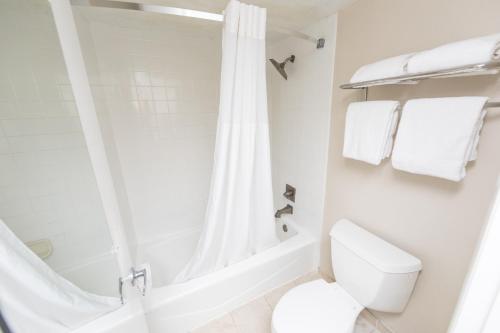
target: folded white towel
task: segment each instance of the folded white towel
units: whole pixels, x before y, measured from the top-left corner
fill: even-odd
[[[360,68],[355,72],[350,81],[352,83],[382,79],[386,78],[399,76],[407,74],[406,70],[406,66],[409,60],[413,55],[413,53],[407,54],[389,58],[371,64],[365,65]]]
[[[409,73],[418,73],[452,68],[488,62],[493,60],[500,59],[500,33],[488,36],[460,41],[443,45],[430,50],[421,52],[412,57],[408,62],[407,69]]]
[[[459,181],[464,178],[466,173],[465,168],[467,162],[476,158],[476,150],[485,113],[484,107],[487,97],[452,97],[450,98],[416,99],[408,101],[404,106],[392,157],[392,164],[394,168],[414,173],[439,177],[455,181]]]
[[[393,143],[393,136],[397,125],[399,102],[395,101],[370,101],[366,102],[356,102],[349,105],[346,116],[343,156],[349,158],[363,161],[375,165],[379,165],[382,160],[390,155]]]

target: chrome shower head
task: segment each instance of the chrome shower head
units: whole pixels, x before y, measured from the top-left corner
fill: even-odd
[[[270,59],[270,61],[286,81],[287,79],[287,74],[285,70],[285,66],[288,61],[290,61],[292,64],[294,61],[296,56],[292,55],[291,56],[287,58],[282,62],[280,63],[278,62],[274,59]]]

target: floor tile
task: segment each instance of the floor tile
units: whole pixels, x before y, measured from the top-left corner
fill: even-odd
[[[271,308],[274,308],[277,304],[278,302],[285,293],[291,289],[296,286],[295,281],[294,281],[275,289],[270,292],[264,296],[265,299]]]
[[[375,329],[367,320],[362,317],[359,317],[356,322],[354,330],[354,333],[378,333]]]
[[[287,291],[296,286],[322,277],[318,272],[312,272],[304,276],[273,290],[264,296],[249,303],[233,311],[229,314],[223,317],[213,321],[204,327],[194,331],[193,333],[271,333],[271,324],[272,312],[279,300]],[[353,333],[381,333],[374,326],[373,321],[366,317],[366,312],[357,319]],[[333,281],[328,277],[323,277],[328,283]]]
[[[295,284],[298,285],[315,280],[320,279],[321,279],[321,275],[316,271],[309,273],[295,280]]]
[[[331,276],[326,274],[326,273],[319,272],[319,274],[325,281],[329,283],[333,283],[334,281],[334,280]]]
[[[256,322],[250,325],[245,325],[237,326],[238,328],[238,333],[271,333],[271,321],[270,319],[267,321]]]
[[[193,331],[193,333],[239,333],[237,326],[234,323],[233,319],[231,315],[228,314],[218,319],[214,320],[207,325]]]
[[[231,312],[231,315],[236,326],[240,326],[249,325],[253,325],[258,322],[270,321],[272,313],[272,309],[266,301],[264,297],[261,297]]]

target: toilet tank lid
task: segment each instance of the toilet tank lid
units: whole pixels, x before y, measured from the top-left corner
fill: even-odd
[[[422,262],[417,258],[382,239],[369,232],[346,219],[342,219],[335,223],[330,232],[330,236],[361,258],[371,264],[384,273],[410,273],[422,270]]]

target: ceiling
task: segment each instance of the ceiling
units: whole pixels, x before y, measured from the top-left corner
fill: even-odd
[[[341,8],[355,1],[353,0],[243,0],[242,2],[248,3],[267,8],[268,12],[268,21],[270,25],[280,27],[299,30],[316,21],[337,12]],[[227,4],[229,0],[147,0],[148,3],[176,7],[212,12],[220,14]]]
[[[354,2],[356,0],[243,0],[243,2],[267,8],[268,18],[268,30],[272,30],[273,27],[281,29],[299,30],[322,18],[332,15],[340,9]],[[136,2],[182,8],[218,13],[222,13],[229,0],[119,0],[121,1]]]

